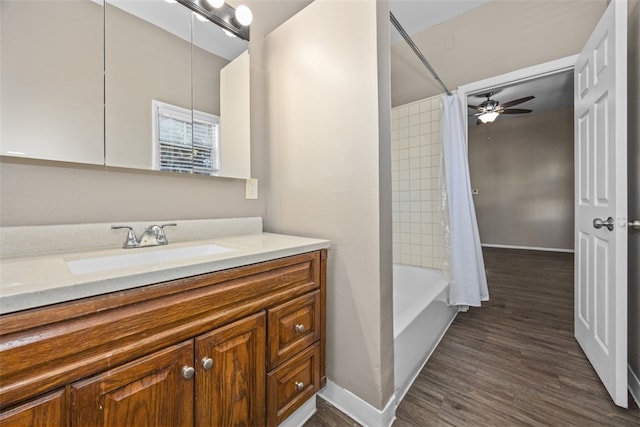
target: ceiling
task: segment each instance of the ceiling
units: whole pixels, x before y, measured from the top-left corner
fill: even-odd
[[[391,11],[401,24],[405,31],[410,35],[423,31],[437,24],[445,21],[481,5],[490,0],[389,0],[389,6]],[[391,31],[391,44],[403,39],[395,29]]]
[[[504,102],[532,95],[536,98],[517,107],[532,109],[534,112],[545,111],[572,105],[573,101],[573,71],[551,75],[492,89],[496,94],[492,99]],[[492,0],[390,0],[390,10],[410,36],[424,31],[438,24],[482,6]],[[391,25],[391,44],[405,43],[399,33]],[[428,71],[419,62],[415,56],[415,67],[422,68],[420,72],[424,72],[425,78],[435,81]],[[470,97],[468,103],[477,105],[487,98]],[[504,115],[501,119],[520,117],[520,115]],[[447,76],[441,75],[442,80],[447,81]],[[484,90],[480,92],[486,93],[491,90]],[[424,84],[424,80],[415,84]],[[426,51],[426,47],[420,50]]]

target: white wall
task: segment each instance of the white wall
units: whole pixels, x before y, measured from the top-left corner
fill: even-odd
[[[250,163],[245,160],[250,158],[250,145],[246,142],[250,140],[250,60],[249,55],[246,51],[220,70],[220,105],[221,127],[221,175],[231,177],[246,177],[250,175]]]
[[[628,170],[629,178],[628,182],[629,200],[629,220],[640,219],[640,77],[640,27],[640,0],[629,0],[628,38]],[[629,282],[628,309],[629,340],[628,344],[629,356],[628,363],[636,378],[636,382],[632,384],[636,401],[640,404],[640,350],[640,232],[630,232],[628,244],[629,256]]]
[[[266,42],[267,92],[267,116],[270,164],[269,195],[266,228],[271,231],[321,237],[332,240],[328,265],[327,326],[327,377],[377,409],[382,409],[393,395],[393,352],[391,278],[390,104],[388,56],[388,9],[385,2],[317,0],[269,35]]]

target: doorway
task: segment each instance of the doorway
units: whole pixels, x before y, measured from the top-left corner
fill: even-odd
[[[573,252],[574,240],[574,157],[573,112],[573,70],[565,70],[535,78],[485,89],[468,95],[468,138],[469,165],[477,217],[483,246],[565,252]],[[504,112],[489,122],[483,123],[487,108]]]

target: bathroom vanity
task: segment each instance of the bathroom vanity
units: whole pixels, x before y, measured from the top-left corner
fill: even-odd
[[[203,240],[231,250],[225,252],[152,264],[74,274],[67,272],[67,283],[54,269],[56,254],[2,258],[2,288],[0,324],[0,424],[12,425],[109,426],[140,425],[201,426],[245,425],[250,426],[277,426],[312,397],[325,384],[325,324],[327,241],[256,232],[247,235],[215,237]],[[38,263],[63,285],[61,290],[32,282],[31,299],[20,299],[15,290],[16,262],[28,278]],[[124,249],[64,254],[64,261],[122,256]],[[35,300],[43,303],[6,313],[3,308]],[[96,294],[74,298],[86,285]],[[194,246],[194,242],[179,242],[176,247]]]

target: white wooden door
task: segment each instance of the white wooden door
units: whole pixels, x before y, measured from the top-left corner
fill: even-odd
[[[575,140],[575,208],[576,214],[574,304],[575,336],[615,403],[627,408],[627,156],[627,99],[626,67],[627,0],[612,0],[576,62],[574,74]]]

